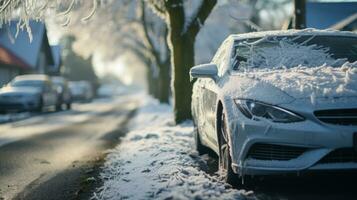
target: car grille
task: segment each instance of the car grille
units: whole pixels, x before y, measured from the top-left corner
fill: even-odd
[[[344,125],[357,125],[357,109],[336,109],[332,110],[323,110],[315,111],[314,113],[315,115],[320,121],[331,124]]]
[[[308,150],[307,148],[299,147],[295,147],[282,145],[264,144],[257,143],[252,146],[249,151],[247,157],[250,158],[261,160],[277,160],[284,161],[294,159],[298,157]]]
[[[328,154],[319,161],[320,164],[333,163],[342,163],[353,162],[357,162],[357,152],[352,148],[341,148],[333,151]]]

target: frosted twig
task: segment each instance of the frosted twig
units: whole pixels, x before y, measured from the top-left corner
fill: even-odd
[[[12,0],[9,0],[3,4],[0,9],[0,13],[1,13],[10,5],[11,1]]]
[[[70,16],[66,16],[66,20],[64,21],[65,22],[60,25],[64,27],[69,25],[71,18],[70,20]]]
[[[70,5],[69,6],[66,11],[63,12],[58,14],[58,16],[61,16],[68,15],[71,10],[72,10],[74,6],[75,0],[72,0]]]
[[[93,7],[89,15],[83,18],[82,17],[82,21],[87,21],[88,20],[94,15],[98,5],[97,0],[93,0]]]

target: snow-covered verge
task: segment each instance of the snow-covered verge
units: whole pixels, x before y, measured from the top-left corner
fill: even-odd
[[[123,140],[120,145],[109,153],[100,177],[103,182],[103,186],[99,188],[92,199],[200,199],[248,199],[252,193],[241,190],[232,189],[229,185],[219,181],[217,177],[211,176],[200,169],[208,164],[193,150],[192,123],[188,122],[177,126],[173,125],[172,108],[167,105],[158,104],[155,100],[150,99],[146,101],[139,110],[137,115],[131,123],[131,130]]]

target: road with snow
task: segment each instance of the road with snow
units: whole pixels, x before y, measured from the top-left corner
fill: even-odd
[[[356,199],[357,195],[354,182],[357,177],[356,173],[342,173],[335,175],[294,176],[292,177],[280,176],[263,179],[257,178],[250,185],[232,187],[222,182],[215,171],[217,160],[207,155],[199,156],[193,149],[192,126],[190,122],[175,127],[172,117],[172,107],[148,100],[146,96],[128,95],[111,99],[103,99],[87,104],[76,104],[71,111],[51,112],[35,116],[24,114],[13,117],[5,116],[0,127],[0,200],[15,199],[99,199],[187,199],[315,199]],[[137,115],[128,123],[138,107]],[[9,119],[18,120],[12,122],[2,123]],[[117,145],[119,136],[123,142]],[[108,156],[104,152],[111,149]],[[103,166],[103,156],[107,157]],[[136,188],[141,188],[139,193]]]
[[[137,105],[135,98],[128,96],[117,97],[117,98],[97,100],[89,104],[74,104],[72,111],[50,112],[41,115],[33,116],[24,115],[20,117],[25,119],[7,123],[0,124],[0,200],[7,199],[73,199],[77,197],[83,187],[88,183],[92,183],[95,179],[84,175],[92,173],[92,165],[103,157],[105,150],[112,148],[118,142],[117,138],[125,133],[124,126],[134,111]]]

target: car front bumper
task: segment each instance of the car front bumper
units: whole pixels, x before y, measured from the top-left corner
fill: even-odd
[[[232,163],[233,170],[242,175],[262,175],[290,173],[312,170],[338,170],[357,169],[357,154],[353,143],[354,134],[357,134],[357,126],[343,126],[326,124],[312,118],[307,118],[304,122],[288,123],[274,123],[267,120],[254,120],[246,118],[239,110],[234,110],[235,116],[231,116],[229,123],[231,134],[231,149]],[[260,145],[266,147],[257,150],[255,145]]]

